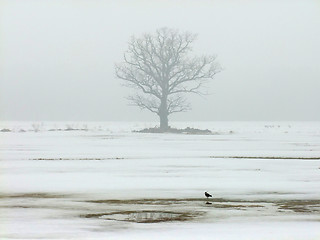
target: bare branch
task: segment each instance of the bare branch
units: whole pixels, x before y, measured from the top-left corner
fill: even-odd
[[[144,97],[140,95],[136,95],[132,96],[129,96],[127,99],[134,105],[140,107],[140,109],[146,109],[154,113],[159,114],[159,107],[158,109],[159,104],[155,99],[149,98]]]
[[[177,95],[172,98],[168,98],[168,114],[170,114],[180,112],[184,112],[190,110],[191,108],[190,104],[180,95]]]

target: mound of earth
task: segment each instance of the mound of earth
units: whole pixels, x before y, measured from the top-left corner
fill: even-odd
[[[168,133],[185,134],[194,134],[207,135],[214,134],[213,132],[207,129],[203,130],[204,129],[199,129],[187,127],[188,128],[182,129],[173,128],[169,127],[168,129],[161,129],[157,127],[153,127],[155,128],[146,128],[141,130],[135,131],[133,132],[146,133]]]
[[[4,128],[0,130],[0,132],[11,132],[11,130],[9,129]]]

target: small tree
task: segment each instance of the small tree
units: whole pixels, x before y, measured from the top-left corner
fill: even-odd
[[[125,81],[125,85],[138,90],[132,95],[128,97],[131,102],[142,109],[146,109],[158,115],[160,119],[160,128],[163,132],[168,129],[168,116],[173,113],[182,112],[190,110],[190,105],[184,97],[184,93],[191,93],[202,94],[201,88],[205,82],[213,78],[220,70],[214,56],[191,57],[187,55],[192,51],[192,44],[197,36],[188,32],[182,33],[176,30],[165,28],[160,28],[153,34],[146,34],[139,38],[133,36],[130,41],[128,49],[124,56],[124,62],[115,65],[116,76]]]

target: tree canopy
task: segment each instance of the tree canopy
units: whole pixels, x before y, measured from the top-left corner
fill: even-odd
[[[133,36],[128,43],[128,50],[125,52],[122,63],[116,64],[115,68],[117,77],[125,81],[126,86],[137,89],[128,99],[135,105],[143,109],[147,109],[160,117],[160,128],[164,129],[168,128],[168,116],[173,113],[182,112],[190,110],[190,105],[185,96],[186,93],[203,94],[202,89],[203,85],[220,71],[220,68],[216,61],[216,56],[190,56],[192,49],[192,45],[197,35],[186,32],[181,33],[177,30],[166,28],[157,29],[154,34],[145,34],[138,38]]]

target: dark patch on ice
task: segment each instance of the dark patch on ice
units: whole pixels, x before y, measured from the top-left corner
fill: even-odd
[[[38,206],[34,207],[36,206],[26,205],[9,205],[7,206],[1,206],[1,208],[23,208],[28,209],[33,208],[31,209],[36,208],[41,208]]]
[[[61,215],[61,210],[73,217],[77,217],[106,220],[111,221],[107,224],[112,224],[112,221],[118,221],[144,223],[177,222],[182,221],[205,220],[211,218],[216,220],[221,218],[221,214],[228,218],[234,217],[233,212],[236,211],[240,214],[251,216],[263,216],[268,215],[281,216],[285,215],[302,216],[310,215],[315,216],[319,216],[320,210],[320,199],[278,199],[273,196],[293,193],[271,192],[261,192],[259,199],[211,198],[207,200],[205,197],[199,198],[166,198],[134,199],[86,199],[87,195],[69,195],[54,193],[44,193],[40,192],[13,194],[1,194],[0,199],[4,203],[0,204],[0,208],[20,208],[30,212],[34,209],[45,209],[60,210],[56,213]],[[268,194],[273,195],[268,198]],[[216,212],[220,213],[217,216]]]
[[[115,199],[95,200],[90,200],[85,202],[96,203],[110,204],[121,205],[178,205],[192,203],[199,203],[199,205],[203,205],[201,204],[206,201],[205,200],[204,198],[184,198],[180,199],[174,198],[169,198],[161,199],[156,198],[152,199],[127,199],[121,200]],[[211,201],[218,202],[223,202],[227,200],[225,200],[221,198],[215,198]]]
[[[88,218],[97,218],[107,220],[121,221],[141,223],[154,223],[165,222],[182,221],[186,221],[191,220],[195,218],[204,214],[203,212],[185,212],[165,211],[145,210],[139,211],[120,211],[114,212],[98,213],[81,215],[81,217]]]
[[[263,208],[266,206],[254,204],[249,205],[233,204],[217,204],[213,207],[218,208],[231,209],[235,209],[246,210],[248,208]]]
[[[96,203],[115,204],[117,205],[122,204],[133,204],[133,205],[137,204],[142,205],[140,204],[147,205],[169,205],[176,204],[178,203],[176,199],[135,199],[119,200],[115,200],[110,199],[106,200],[91,200],[86,202]]]
[[[279,210],[289,210],[298,213],[319,213],[320,211],[320,200],[287,200],[283,201],[279,201],[274,203],[278,206]]]
[[[188,206],[200,207],[207,204],[214,208],[234,209],[238,209],[245,210],[251,208],[264,208],[268,205],[272,204],[274,206],[280,211],[287,210],[291,210],[298,213],[304,212],[315,213],[320,212],[320,200],[302,200],[274,199],[249,200],[239,199],[234,199],[216,198],[210,199],[210,202],[206,201],[206,199],[200,198],[189,198],[181,199],[169,198],[167,199],[137,199],[117,200],[113,199],[99,200],[90,200],[85,202],[91,203],[104,204],[115,206],[119,206],[126,205],[131,206],[135,205],[146,206],[154,205],[155,207],[160,206],[182,206],[190,207]],[[270,192],[270,194],[277,194],[277,192]],[[282,193],[285,194],[292,194],[290,193]]]

